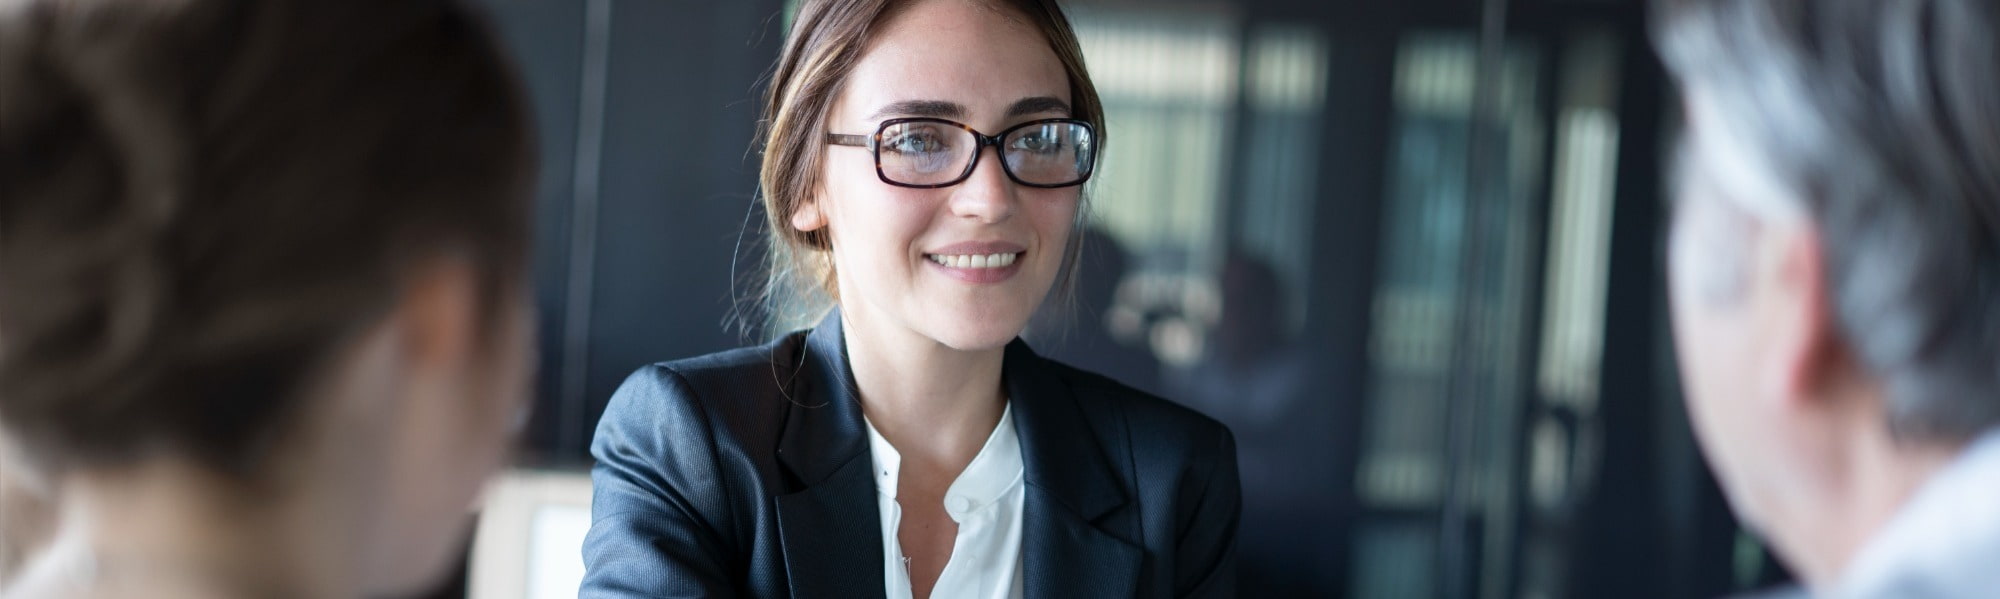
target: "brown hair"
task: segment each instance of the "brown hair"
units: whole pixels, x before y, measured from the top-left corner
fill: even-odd
[[[29,0],[0,14],[0,354],[0,425],[45,469],[113,465],[164,449],[229,473],[246,473],[286,431],[301,407],[304,384],[333,351],[390,308],[406,264],[446,253],[474,264],[489,304],[513,294],[524,272],[533,144],[519,87],[483,22],[450,0],[178,0]]]
[[[766,216],[766,275],[761,296],[769,334],[781,334],[813,324],[835,303],[835,275],[826,228],[804,233],[790,226],[791,215],[821,184],[822,156],[826,150],[827,118],[847,78],[877,29],[918,0],[805,0],[800,4],[782,53],[770,78],[760,130],[764,150],[760,176],[762,203]],[[1068,75],[1074,118],[1089,122],[1098,132],[1098,145],[1102,147],[1105,129],[1103,107],[1086,69],[1082,49],[1063,11],[1055,0],[986,0],[996,8],[1010,9],[1046,38]],[[1064,294],[1072,285],[1082,226],[1073,227],[1058,285]]]

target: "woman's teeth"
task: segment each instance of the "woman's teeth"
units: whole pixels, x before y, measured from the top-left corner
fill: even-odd
[[[988,268],[1001,268],[1013,264],[1018,255],[1014,253],[1002,253],[985,255],[950,255],[932,254],[926,256],[932,261],[946,267],[975,269]]]

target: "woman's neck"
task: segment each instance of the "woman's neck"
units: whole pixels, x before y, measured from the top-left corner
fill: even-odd
[[[848,357],[865,414],[873,426],[907,459],[968,463],[997,425],[1006,405],[1001,376],[1005,347],[968,351],[948,347],[913,331],[843,313],[843,329]]]
[[[358,596],[348,559],[338,551],[344,528],[311,507],[315,500],[304,494],[256,498],[220,476],[181,461],[164,459],[110,473],[79,474],[69,477],[59,490],[60,516],[54,542],[24,573],[12,597],[195,597],[235,599],[272,597],[329,598]]]

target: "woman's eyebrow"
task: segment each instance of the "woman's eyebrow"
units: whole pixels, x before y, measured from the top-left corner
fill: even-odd
[[[1014,103],[1007,111],[1006,118],[1013,118],[1053,112],[1068,116],[1072,115],[1072,110],[1068,103],[1056,98],[1047,96],[1039,96],[1020,99]]]
[[[898,116],[906,116],[963,119],[968,112],[964,106],[953,102],[937,100],[904,100],[889,104],[875,111],[867,120],[877,120],[885,117]]]
[[[970,113],[965,106],[954,102],[939,100],[904,100],[887,104],[869,116],[867,120],[877,120],[889,117],[921,117],[963,119]],[[1010,119],[1046,113],[1059,113],[1067,117],[1073,112],[1068,103],[1052,96],[1035,96],[1015,101],[1008,109],[1004,118]]]

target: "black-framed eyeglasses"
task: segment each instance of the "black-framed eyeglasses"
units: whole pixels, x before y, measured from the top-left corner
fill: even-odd
[[[1094,168],[1096,141],[1093,127],[1085,121],[1063,118],[1037,120],[1014,125],[996,135],[985,135],[962,123],[936,118],[897,118],[884,121],[873,135],[828,134],[828,144],[868,148],[873,152],[878,177],[887,184],[913,188],[941,188],[960,184],[972,175],[983,147],[994,146],[1002,159],[999,164],[1011,180],[1026,187],[1057,188],[1079,185],[1088,180]]]

